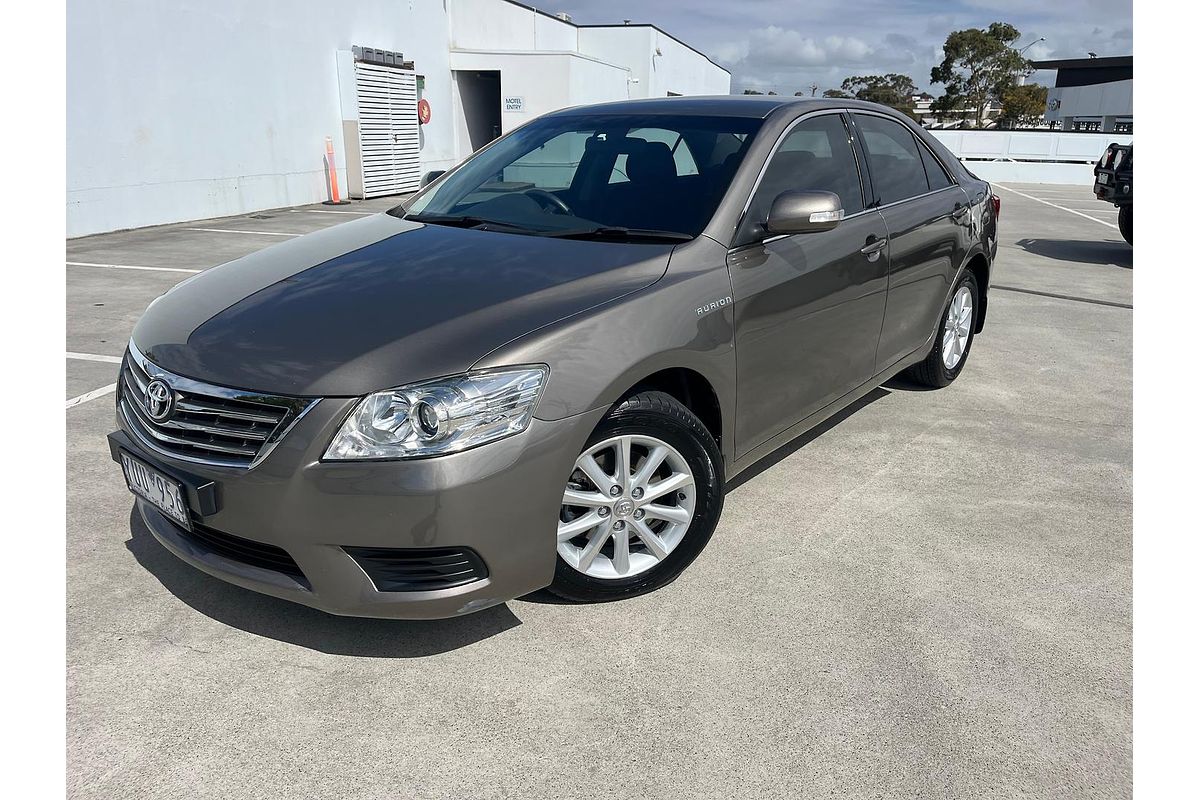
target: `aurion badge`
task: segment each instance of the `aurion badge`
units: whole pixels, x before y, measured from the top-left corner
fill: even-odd
[[[145,404],[147,412],[152,420],[159,423],[164,422],[171,416],[174,409],[174,395],[170,386],[160,378],[154,378],[147,386],[145,396]]]

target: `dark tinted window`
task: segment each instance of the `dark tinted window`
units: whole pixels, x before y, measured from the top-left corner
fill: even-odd
[[[828,114],[808,119],[795,126],[785,137],[769,162],[750,208],[745,238],[756,238],[757,233],[748,229],[765,221],[772,203],[780,193],[791,190],[822,190],[838,193],[847,216],[863,210],[861,187],[857,166],[849,142],[848,133],[840,115]]]
[[[918,140],[918,147],[924,166],[930,190],[938,190],[949,186],[953,183],[945,170],[933,155],[929,148]]]
[[[882,204],[888,204],[929,192],[929,187],[918,146],[911,131],[901,123],[881,117],[866,115],[855,115],[863,148],[866,152],[875,191]]]

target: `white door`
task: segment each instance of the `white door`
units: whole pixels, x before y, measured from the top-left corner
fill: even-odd
[[[414,191],[419,188],[420,176],[416,72],[391,67],[355,62],[355,78],[359,115],[359,136],[361,155],[363,196],[368,198]]]

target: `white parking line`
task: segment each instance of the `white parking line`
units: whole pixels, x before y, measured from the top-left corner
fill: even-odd
[[[1101,204],[1099,200],[1093,200],[1092,203],[1085,205],[1072,205],[1060,200],[1060,205],[1066,206],[1069,210],[1076,211],[1084,211],[1094,213],[1117,213],[1116,206],[1105,206]],[[1039,200],[1044,200],[1047,198],[1034,196]]]
[[[329,210],[307,209],[289,209],[289,213],[311,213],[334,214],[365,215],[373,215],[381,212],[356,211],[342,210]]]
[[[283,237],[296,237],[303,234],[244,230],[224,229],[196,228],[185,228],[184,230],[190,231],[205,232],[227,233],[236,234],[261,235]]]
[[[990,184],[1018,195],[1072,214],[1082,217],[1114,229],[1119,229],[1118,225],[1104,221],[1084,213],[1056,204],[997,183]]]
[[[67,261],[65,265],[70,266],[100,268],[151,271],[159,271],[185,273],[198,273],[203,270],[177,268],[144,266],[82,262],[74,262]]]
[[[117,384],[115,383],[86,393],[66,401],[66,410],[73,407],[89,401],[109,394],[114,392]]]
[[[118,364],[122,363],[121,357],[96,354],[71,352],[69,351],[65,353],[67,359],[83,360],[97,362]]]

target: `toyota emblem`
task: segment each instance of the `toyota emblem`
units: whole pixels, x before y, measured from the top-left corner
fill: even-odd
[[[168,383],[160,378],[155,378],[147,384],[145,402],[147,413],[154,422],[161,423],[169,419],[174,409],[174,394]]]

